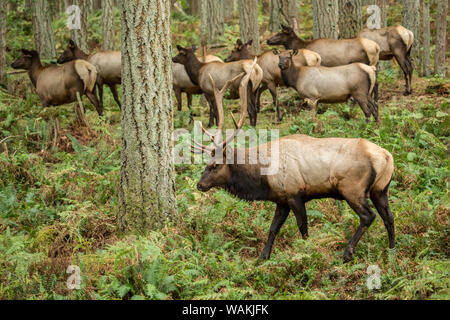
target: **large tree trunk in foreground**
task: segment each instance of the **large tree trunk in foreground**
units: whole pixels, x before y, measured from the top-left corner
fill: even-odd
[[[224,6],[223,1],[211,0],[201,0],[201,13],[202,17],[201,21],[202,25],[202,36],[207,32],[207,37],[208,43],[212,46],[220,45],[223,40],[224,32]]]
[[[122,80],[123,100],[121,124],[122,128],[122,140],[118,222],[122,230],[130,230],[141,233],[164,226],[167,220],[173,218],[176,212],[175,186],[171,136],[173,129],[171,89],[172,91],[172,71],[170,25],[170,2],[162,0],[134,0],[122,2]]]
[[[5,81],[6,58],[6,32],[7,24],[6,26],[7,9],[7,5],[6,0],[0,0],[0,84],[4,83]]]
[[[113,0],[101,0],[102,12],[102,50],[114,50],[114,5]]]
[[[414,41],[412,46],[410,55],[412,59],[414,69],[418,71],[420,70],[420,26],[420,0],[402,0],[402,25],[406,28],[412,31],[414,35]]]
[[[79,6],[80,10],[80,29],[72,29],[71,32],[71,39],[75,41],[79,48],[88,54],[89,50],[87,40],[88,39],[87,34],[87,21],[88,9],[88,5],[87,1],[83,0],[74,0],[72,4]]]
[[[445,0],[438,0],[437,14],[436,25],[436,43],[435,64],[435,68],[434,72],[442,77],[446,77],[446,46],[447,34],[446,36],[447,22],[448,2]]]
[[[338,0],[312,0],[313,22],[313,33],[315,39],[320,38],[329,38],[338,39],[338,23],[339,15],[338,4]]]
[[[362,27],[362,0],[339,0],[339,38],[344,39],[348,39],[353,38],[361,31]]]
[[[32,4],[32,18],[33,32],[35,44],[35,48],[43,59],[50,59],[56,56],[55,44],[51,20],[51,14],[49,5],[47,0],[35,0]]]
[[[240,34],[241,40],[245,43],[250,40],[254,40],[251,47],[254,54],[258,55],[260,51],[259,29],[258,18],[258,0],[239,0],[239,12],[240,30]]]

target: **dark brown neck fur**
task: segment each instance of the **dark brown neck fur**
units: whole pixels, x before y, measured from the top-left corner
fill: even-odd
[[[74,55],[76,59],[88,60],[89,56],[89,55],[84,52],[79,48],[78,47],[74,49]]]
[[[187,52],[187,61],[185,65],[185,67],[186,71],[189,76],[190,80],[196,85],[199,85],[199,72],[201,68],[201,67],[205,65],[205,63],[203,63],[197,58],[193,52],[189,52],[188,54]]]
[[[37,79],[40,73],[44,68],[41,63],[39,57],[33,57],[32,59],[32,63],[28,71],[28,74],[33,85],[36,88]]]
[[[291,58],[290,65],[287,69],[283,70],[281,70],[281,73],[282,79],[285,85],[289,87],[295,88],[297,83],[299,69],[302,67],[296,67],[292,60]]]

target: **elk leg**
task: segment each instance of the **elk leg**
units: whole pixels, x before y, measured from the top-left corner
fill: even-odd
[[[250,82],[248,83],[247,92],[247,96],[248,110],[250,121],[251,126],[256,126],[257,120],[257,112],[258,114],[256,103],[256,94],[252,92],[252,83]]]
[[[300,233],[301,233],[304,240],[308,237],[308,231],[307,218],[305,204],[305,203],[300,196],[296,199],[292,199],[288,202],[290,207],[294,213]]]
[[[277,88],[275,83],[271,82],[268,86],[269,89],[273,99],[273,103],[276,109],[277,115],[277,119],[280,123],[282,121],[283,115],[283,114],[278,103],[277,94]]]
[[[365,116],[366,122],[369,122],[370,115],[374,113],[370,110],[369,111],[369,106],[368,97],[358,96],[352,96],[359,105],[363,112]]]
[[[387,187],[385,190],[379,191],[372,190],[370,194],[371,199],[374,205],[383,221],[385,226],[388,233],[389,243],[389,248],[395,248],[395,239],[394,222],[394,218],[390,210],[388,199],[388,192]]]
[[[395,58],[398,63],[404,74],[405,82],[405,90],[404,94],[405,96],[411,94],[412,91],[410,85],[411,81],[410,76],[410,70],[408,66],[407,58],[406,58],[403,56],[396,54],[395,53]]]
[[[113,95],[114,99],[119,107],[120,111],[121,109],[121,103],[119,99],[117,89],[115,84],[111,84],[110,86],[109,84],[109,87]]]
[[[177,110],[180,111],[182,110],[182,93],[180,88],[174,86],[173,88],[175,95],[175,96],[177,103]]]
[[[270,258],[270,256],[274,240],[284,222],[285,222],[290,210],[289,206],[280,204],[277,204],[275,215],[271,224],[269,234],[268,240],[258,260],[264,260]]]
[[[210,107],[210,111],[208,128],[212,127],[214,124],[214,119],[218,118],[217,117],[216,107],[215,103],[214,96],[208,95],[210,94],[205,94],[205,97]]]
[[[261,84],[257,90],[256,95],[256,106],[257,112],[260,112],[261,108],[261,103],[260,99],[262,94],[267,88],[267,86],[263,83],[261,83]]]
[[[345,199],[350,206],[358,215],[360,219],[360,224],[352,237],[349,242],[344,252],[344,263],[349,262],[352,258],[353,253],[356,245],[364,233],[369,227],[372,223],[375,217],[375,213],[370,209],[367,199],[363,196],[359,201],[352,201],[351,198],[344,197]]]
[[[195,120],[193,119],[192,102],[192,94],[188,93],[186,93],[187,97],[188,108],[190,112],[189,116],[190,118],[190,123],[191,123]]]

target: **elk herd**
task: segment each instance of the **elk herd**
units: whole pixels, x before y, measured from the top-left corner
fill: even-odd
[[[318,103],[338,103],[351,99],[361,107],[367,122],[372,115],[375,121],[379,121],[378,102],[377,66],[379,61],[395,58],[404,74],[405,82],[405,95],[411,94],[412,66],[410,52],[414,37],[413,33],[401,26],[396,26],[373,30],[363,29],[356,38],[339,40],[329,39],[302,40],[289,26],[282,26],[282,30],[268,39],[266,44],[284,47],[284,51],[273,49],[256,56],[251,51],[252,40],[245,43],[238,39],[225,61],[216,56],[206,54],[205,47],[201,57],[196,56],[196,46],[188,47],[176,46],[178,53],[173,59],[173,86],[178,110],[182,110],[182,92],[186,93],[188,108],[192,108],[192,94],[203,94],[209,106],[209,128],[217,124],[217,131],[215,135],[202,127],[203,131],[213,139],[212,144],[207,146],[196,142],[191,146],[193,152],[209,153],[211,158],[196,187],[202,192],[213,188],[222,188],[244,200],[262,200],[274,202],[276,207],[267,242],[259,259],[269,258],[274,240],[290,211],[294,213],[300,233],[305,238],[309,235],[305,203],[313,199],[330,198],[345,200],[359,217],[360,223],[344,251],[344,261],[351,260],[354,248],[375,217],[367,199],[369,198],[385,224],[391,249],[395,248],[394,219],[389,207],[388,191],[394,168],[393,157],[388,151],[364,139],[332,138],[316,138],[300,134],[286,136],[267,144],[241,150],[247,158],[255,152],[265,158],[265,162],[236,164],[236,152],[226,152],[227,146],[240,131],[248,113],[251,126],[257,126],[257,116],[261,109],[261,94],[269,88],[278,121],[282,121],[283,115],[278,102],[277,87],[291,87],[315,110]],[[22,55],[12,65],[13,69],[26,69],[44,108],[76,101],[76,92],[87,96],[99,114],[103,114],[103,85],[109,86],[115,100],[120,108],[116,86],[121,83],[121,51],[105,51],[90,55],[84,52],[71,40],[58,60],[58,65],[43,66],[36,51],[22,50]],[[228,91],[227,99],[240,99],[240,120],[233,119],[236,129],[233,134],[222,141],[224,121],[223,96]],[[271,165],[276,157],[276,174],[263,175],[260,169]],[[278,154],[263,154],[261,150],[269,150],[272,143],[278,143]]]

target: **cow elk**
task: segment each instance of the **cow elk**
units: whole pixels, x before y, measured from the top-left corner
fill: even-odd
[[[282,121],[282,114],[279,106],[277,96],[277,86],[285,86],[285,85],[282,79],[280,70],[278,66],[279,60],[277,51],[267,51],[257,57],[257,62],[263,71],[263,77],[261,86],[258,89],[256,97],[257,109],[259,112],[260,108],[260,95],[267,89],[269,89],[273,99],[273,103],[276,108],[278,121]],[[247,59],[254,59],[255,56],[248,50],[252,43],[252,39],[246,43],[244,43],[239,39],[238,39],[233,50],[225,61],[225,62],[229,62]],[[310,66],[320,66],[321,62],[321,56],[315,52],[302,48],[294,58],[294,62],[299,65]]]
[[[221,143],[224,113],[222,102],[224,90],[218,91],[212,79],[219,119],[218,133],[213,138],[213,146],[206,146],[197,142],[192,151],[208,152],[212,157],[205,169],[196,187],[204,193],[212,188],[221,188],[244,200],[251,201],[258,200],[275,202],[276,208],[267,241],[259,259],[269,259],[275,238],[291,210],[294,212],[299,230],[304,239],[308,236],[307,218],[305,204],[312,199],[331,198],[345,200],[360,218],[360,224],[350,240],[344,252],[344,262],[350,261],[356,245],[375,218],[375,214],[370,207],[367,199],[369,195],[387,230],[390,248],[395,248],[394,219],[389,207],[388,191],[394,168],[393,157],[389,152],[365,139],[331,138],[316,138],[300,134],[290,135],[253,148],[237,149],[227,152],[227,144],[231,142],[242,127],[247,111],[247,105],[245,91],[250,76],[248,72],[240,83],[241,99],[241,113],[234,134]],[[262,175],[262,169],[273,166],[278,169],[268,175]],[[245,154],[245,163],[238,164],[236,158],[240,152]],[[256,147],[257,161],[250,161],[250,155],[254,155]],[[272,144],[277,144],[278,152],[272,152]],[[230,83],[224,86],[225,90]]]
[[[242,73],[247,74],[252,70],[247,94],[250,98],[248,99],[250,120],[251,125],[256,126],[257,114],[255,99],[255,93],[261,82],[263,77],[263,70],[257,65],[252,69],[249,68],[253,64],[253,60],[244,60],[226,63],[216,62],[211,62],[207,63],[201,62],[195,54],[195,48],[184,48],[178,45],[177,46],[179,53],[173,58],[173,62],[183,64],[190,79],[194,84],[200,87],[211,108],[210,113],[209,128],[214,124],[214,119],[218,124],[218,119],[216,109],[214,95],[214,91],[210,81],[210,75],[214,80],[216,85],[221,89],[227,81]],[[229,87],[230,91],[227,99],[238,99],[241,93],[238,90],[242,75],[234,81]]]
[[[103,85],[108,85],[119,108],[121,108],[121,104],[118,95],[116,85],[121,83],[121,51],[101,51],[91,55],[89,55],[82,51],[73,40],[70,40],[66,48],[57,61],[59,63],[63,63],[77,59],[79,59],[87,61],[96,67],[98,75],[96,83],[99,91],[99,100],[101,108],[103,109]]]
[[[401,26],[394,26],[378,29],[363,29],[358,35],[358,37],[369,39],[376,42],[380,48],[380,60],[391,60],[394,56],[404,74],[405,82],[405,90],[404,95],[408,95],[412,93],[412,88],[411,83],[412,79],[413,69],[410,53],[414,38],[413,32]]]
[[[31,80],[42,103],[42,107],[52,106],[56,106],[77,101],[77,91],[80,96],[86,95],[91,102],[95,107],[99,115],[102,116],[102,109],[95,94],[95,86],[97,74],[96,68],[88,62],[83,60],[76,60],[60,65],[54,65],[42,66],[38,51],[29,51],[22,48],[22,56],[12,63],[11,67],[15,69],[26,69]]]
[[[284,52],[279,55],[279,66],[285,84],[290,87],[296,89],[300,96],[308,100],[315,110],[318,102],[333,103],[340,102],[344,102],[351,98],[359,104],[368,122],[371,114],[378,122],[378,108],[377,103],[373,100],[372,95],[376,80],[376,76],[375,67],[360,63],[354,63],[347,65],[335,67],[320,67],[297,66],[294,64],[293,59],[297,52],[295,49],[293,52]]]
[[[192,83],[185,69],[184,65],[177,63],[173,63],[173,69],[172,67],[173,75],[173,88],[177,102],[177,107],[178,111],[182,111],[182,93],[185,92],[187,96],[187,102],[189,110],[191,110],[192,104],[192,95],[197,94],[202,94],[200,87]],[[204,57],[199,57],[200,62],[223,62],[219,57],[212,55],[207,55]],[[191,119],[192,121],[192,114]]]

